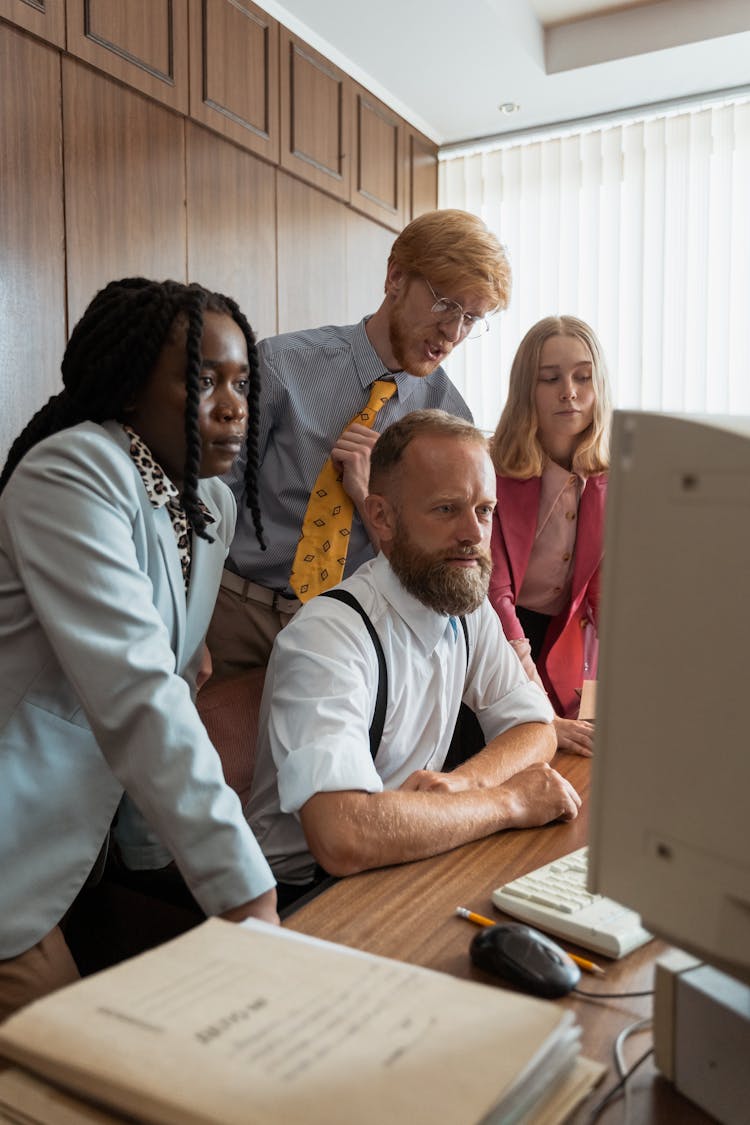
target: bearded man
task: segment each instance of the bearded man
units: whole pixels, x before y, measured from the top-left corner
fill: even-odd
[[[366,515],[378,539],[381,552],[328,595],[313,598],[277,637],[268,669],[260,719],[258,752],[248,818],[278,881],[280,909],[315,886],[326,874],[338,876],[430,856],[504,829],[535,826],[576,817],[581,800],[571,785],[548,764],[556,749],[552,710],[542,690],[526,676],[486,597],[490,572],[490,541],[496,482],[483,435],[468,422],[436,410],[413,412],[386,429],[373,449]],[[442,772],[461,701],[474,710],[486,740],[485,748],[450,772]],[[388,683],[381,735],[373,746],[372,724],[380,684]],[[375,641],[357,607],[337,599],[342,591],[354,599],[376,633]]]
[[[507,256],[498,239],[477,216],[457,209],[432,210],[412,221],[395,239],[387,264],[383,300],[377,310],[354,325],[320,327],[264,339],[258,346],[261,392],[257,409],[251,409],[250,431],[256,430],[259,455],[257,494],[266,547],[259,546],[245,490],[245,453],[238,458],[227,480],[237,499],[238,518],[208,639],[216,676],[225,677],[267,662],[273,639],[307,598],[347,577],[378,551],[365,509],[371,451],[383,429],[414,409],[437,408],[471,420],[469,408],[440,365],[458,345],[489,330],[489,315],[508,306],[511,278]],[[318,485],[319,474],[329,462],[340,477],[329,508],[337,513],[334,559],[319,567],[325,578],[311,585],[296,562],[311,498],[332,490]],[[348,506],[345,527],[340,523],[340,508]],[[373,392],[379,397],[371,409]]]

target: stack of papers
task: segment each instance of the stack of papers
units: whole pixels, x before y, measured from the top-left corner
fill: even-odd
[[[168,1125],[377,1125],[384,1123],[471,1125],[494,1122],[548,1125],[563,1121],[600,1077],[602,1068],[579,1057],[579,1032],[572,1013],[556,1004],[349,949],[257,922],[236,925],[213,918],[175,940],[33,1003],[0,1026],[0,1053],[22,1067],[0,1074],[0,1120],[75,1125],[128,1119]]]

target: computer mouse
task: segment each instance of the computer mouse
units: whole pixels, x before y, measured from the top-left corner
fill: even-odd
[[[470,957],[476,966],[509,982],[523,990],[539,996],[552,999],[564,996],[579,983],[581,970],[553,940],[530,926],[520,923],[506,923],[485,927],[475,935],[470,946]]]

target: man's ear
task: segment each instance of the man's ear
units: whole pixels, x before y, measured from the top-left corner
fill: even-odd
[[[398,296],[404,289],[408,281],[408,275],[400,266],[395,263],[389,263],[387,270],[385,288],[386,294],[392,296]]]
[[[386,547],[394,537],[396,520],[396,511],[390,500],[384,495],[377,493],[369,493],[366,497],[364,503],[368,520],[378,537],[381,547]]]

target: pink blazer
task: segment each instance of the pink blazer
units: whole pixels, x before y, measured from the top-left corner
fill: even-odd
[[[603,535],[607,474],[588,477],[579,508],[570,605],[552,620],[536,665],[557,715],[577,718],[583,678],[596,678],[596,630],[598,622],[600,567],[603,554]],[[493,569],[488,596],[500,617],[504,631],[509,640],[521,639],[525,635],[515,611],[516,597],[521,588],[532,550],[537,524],[541,485],[541,477],[519,480],[497,476],[498,503],[493,518],[492,547]]]

